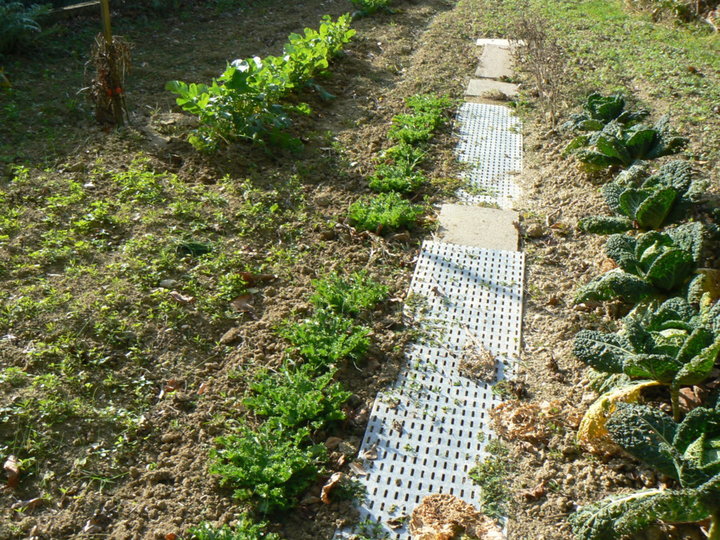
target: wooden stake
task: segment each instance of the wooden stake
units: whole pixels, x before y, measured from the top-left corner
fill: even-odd
[[[115,59],[115,50],[112,33],[111,24],[109,0],[100,0],[101,8],[101,15],[103,27],[103,34],[107,45],[109,64],[109,72],[108,77],[110,89],[112,93],[111,106],[113,116],[116,126],[124,125],[123,102],[122,92],[125,90],[121,87],[122,82],[117,70]]]

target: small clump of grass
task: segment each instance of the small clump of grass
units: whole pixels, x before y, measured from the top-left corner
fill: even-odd
[[[496,439],[489,442],[486,447],[487,456],[484,461],[480,461],[469,471],[468,475],[481,489],[480,503],[484,513],[491,518],[498,519],[507,515],[507,506],[510,495],[507,483],[507,479],[510,472],[510,467],[508,460],[509,449]]]

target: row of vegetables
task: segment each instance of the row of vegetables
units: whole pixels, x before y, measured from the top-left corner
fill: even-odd
[[[673,132],[666,117],[652,127],[642,123],[648,111],[626,111],[623,96],[591,94],[581,114],[574,115],[564,128],[579,133],[566,150],[592,171],[624,167],[614,180],[600,188],[612,215],[582,218],[578,228],[589,233],[610,234],[604,248],[614,267],[579,289],[575,304],[617,301],[634,306],[621,321],[617,333],[582,329],[575,338],[574,355],[590,367],[590,378],[601,395],[589,408],[578,429],[578,442],[596,452],[610,452],[619,448],[671,480],[672,489],[655,488],[611,496],[578,509],[569,519],[576,537],[587,540],[616,538],[636,532],[656,522],[693,523],[709,519],[708,536],[713,540],[720,540],[720,400],[716,362],[720,351],[720,308],[716,270],[701,267],[707,242],[717,239],[717,227],[699,222],[701,204],[708,182],[695,179],[690,162],[675,160],[656,168],[649,160],[679,152],[688,142]],[[689,389],[703,400],[699,406],[683,408],[681,397]]]
[[[425,212],[425,207],[410,201],[428,181],[420,167],[427,154],[426,146],[436,131],[446,123],[446,114],[453,104],[451,99],[430,94],[420,94],[406,98],[406,105],[412,112],[394,116],[387,138],[395,143],[379,156],[377,167],[368,182],[370,189],[376,192],[376,195],[363,197],[351,205],[348,212],[349,219],[356,229],[379,233],[388,232],[403,228],[412,228]]]
[[[197,150],[214,151],[220,144],[238,140],[249,140],[259,143],[268,143],[297,149],[301,142],[286,131],[292,123],[291,114],[308,114],[312,111],[307,103],[290,104],[287,99],[290,94],[304,88],[314,89],[324,100],[334,97],[317,83],[316,78],[326,73],[333,58],[339,55],[356,32],[350,28],[351,16],[346,14],[333,21],[329,15],[324,16],[317,31],[306,27],[303,34],[290,34],[281,55],[236,60],[228,64],[224,72],[209,85],[174,81],[167,83],[166,88],[177,95],[176,102],[183,110],[198,117],[199,126],[188,138]]]

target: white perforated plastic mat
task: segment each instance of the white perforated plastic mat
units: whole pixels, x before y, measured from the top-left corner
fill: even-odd
[[[469,181],[470,187],[459,192],[461,200],[470,204],[493,203],[504,209],[512,208],[513,200],[518,197],[520,190],[513,178],[522,170],[522,124],[511,112],[510,108],[500,105],[464,103],[458,113],[459,142],[456,150],[459,161],[470,166],[462,175]]]
[[[426,241],[421,250],[406,304],[407,315],[415,318],[417,327],[427,334],[407,351],[408,364],[392,388],[377,396],[357,461],[365,473],[357,478],[367,487],[367,497],[359,507],[362,525],[354,531],[341,531],[337,537],[348,538],[364,529],[381,528],[392,539],[408,538],[404,516],[408,516],[425,496],[439,492],[453,494],[471,503],[477,503],[479,491],[466,474],[484,454],[484,446],[493,436],[489,426],[488,411],[500,401],[492,392],[492,384],[509,375],[519,355],[524,265],[524,256],[521,252],[491,250],[430,241]],[[457,367],[463,356],[479,346],[489,351],[494,362],[494,373],[482,380],[461,376]]]

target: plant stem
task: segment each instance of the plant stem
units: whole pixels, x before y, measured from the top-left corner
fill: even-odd
[[[708,540],[720,540],[720,510],[719,510],[711,514],[711,524],[708,535]]]
[[[676,422],[680,422],[681,418],[679,400],[679,388],[671,385],[670,390],[671,400],[672,406],[673,418]]]

